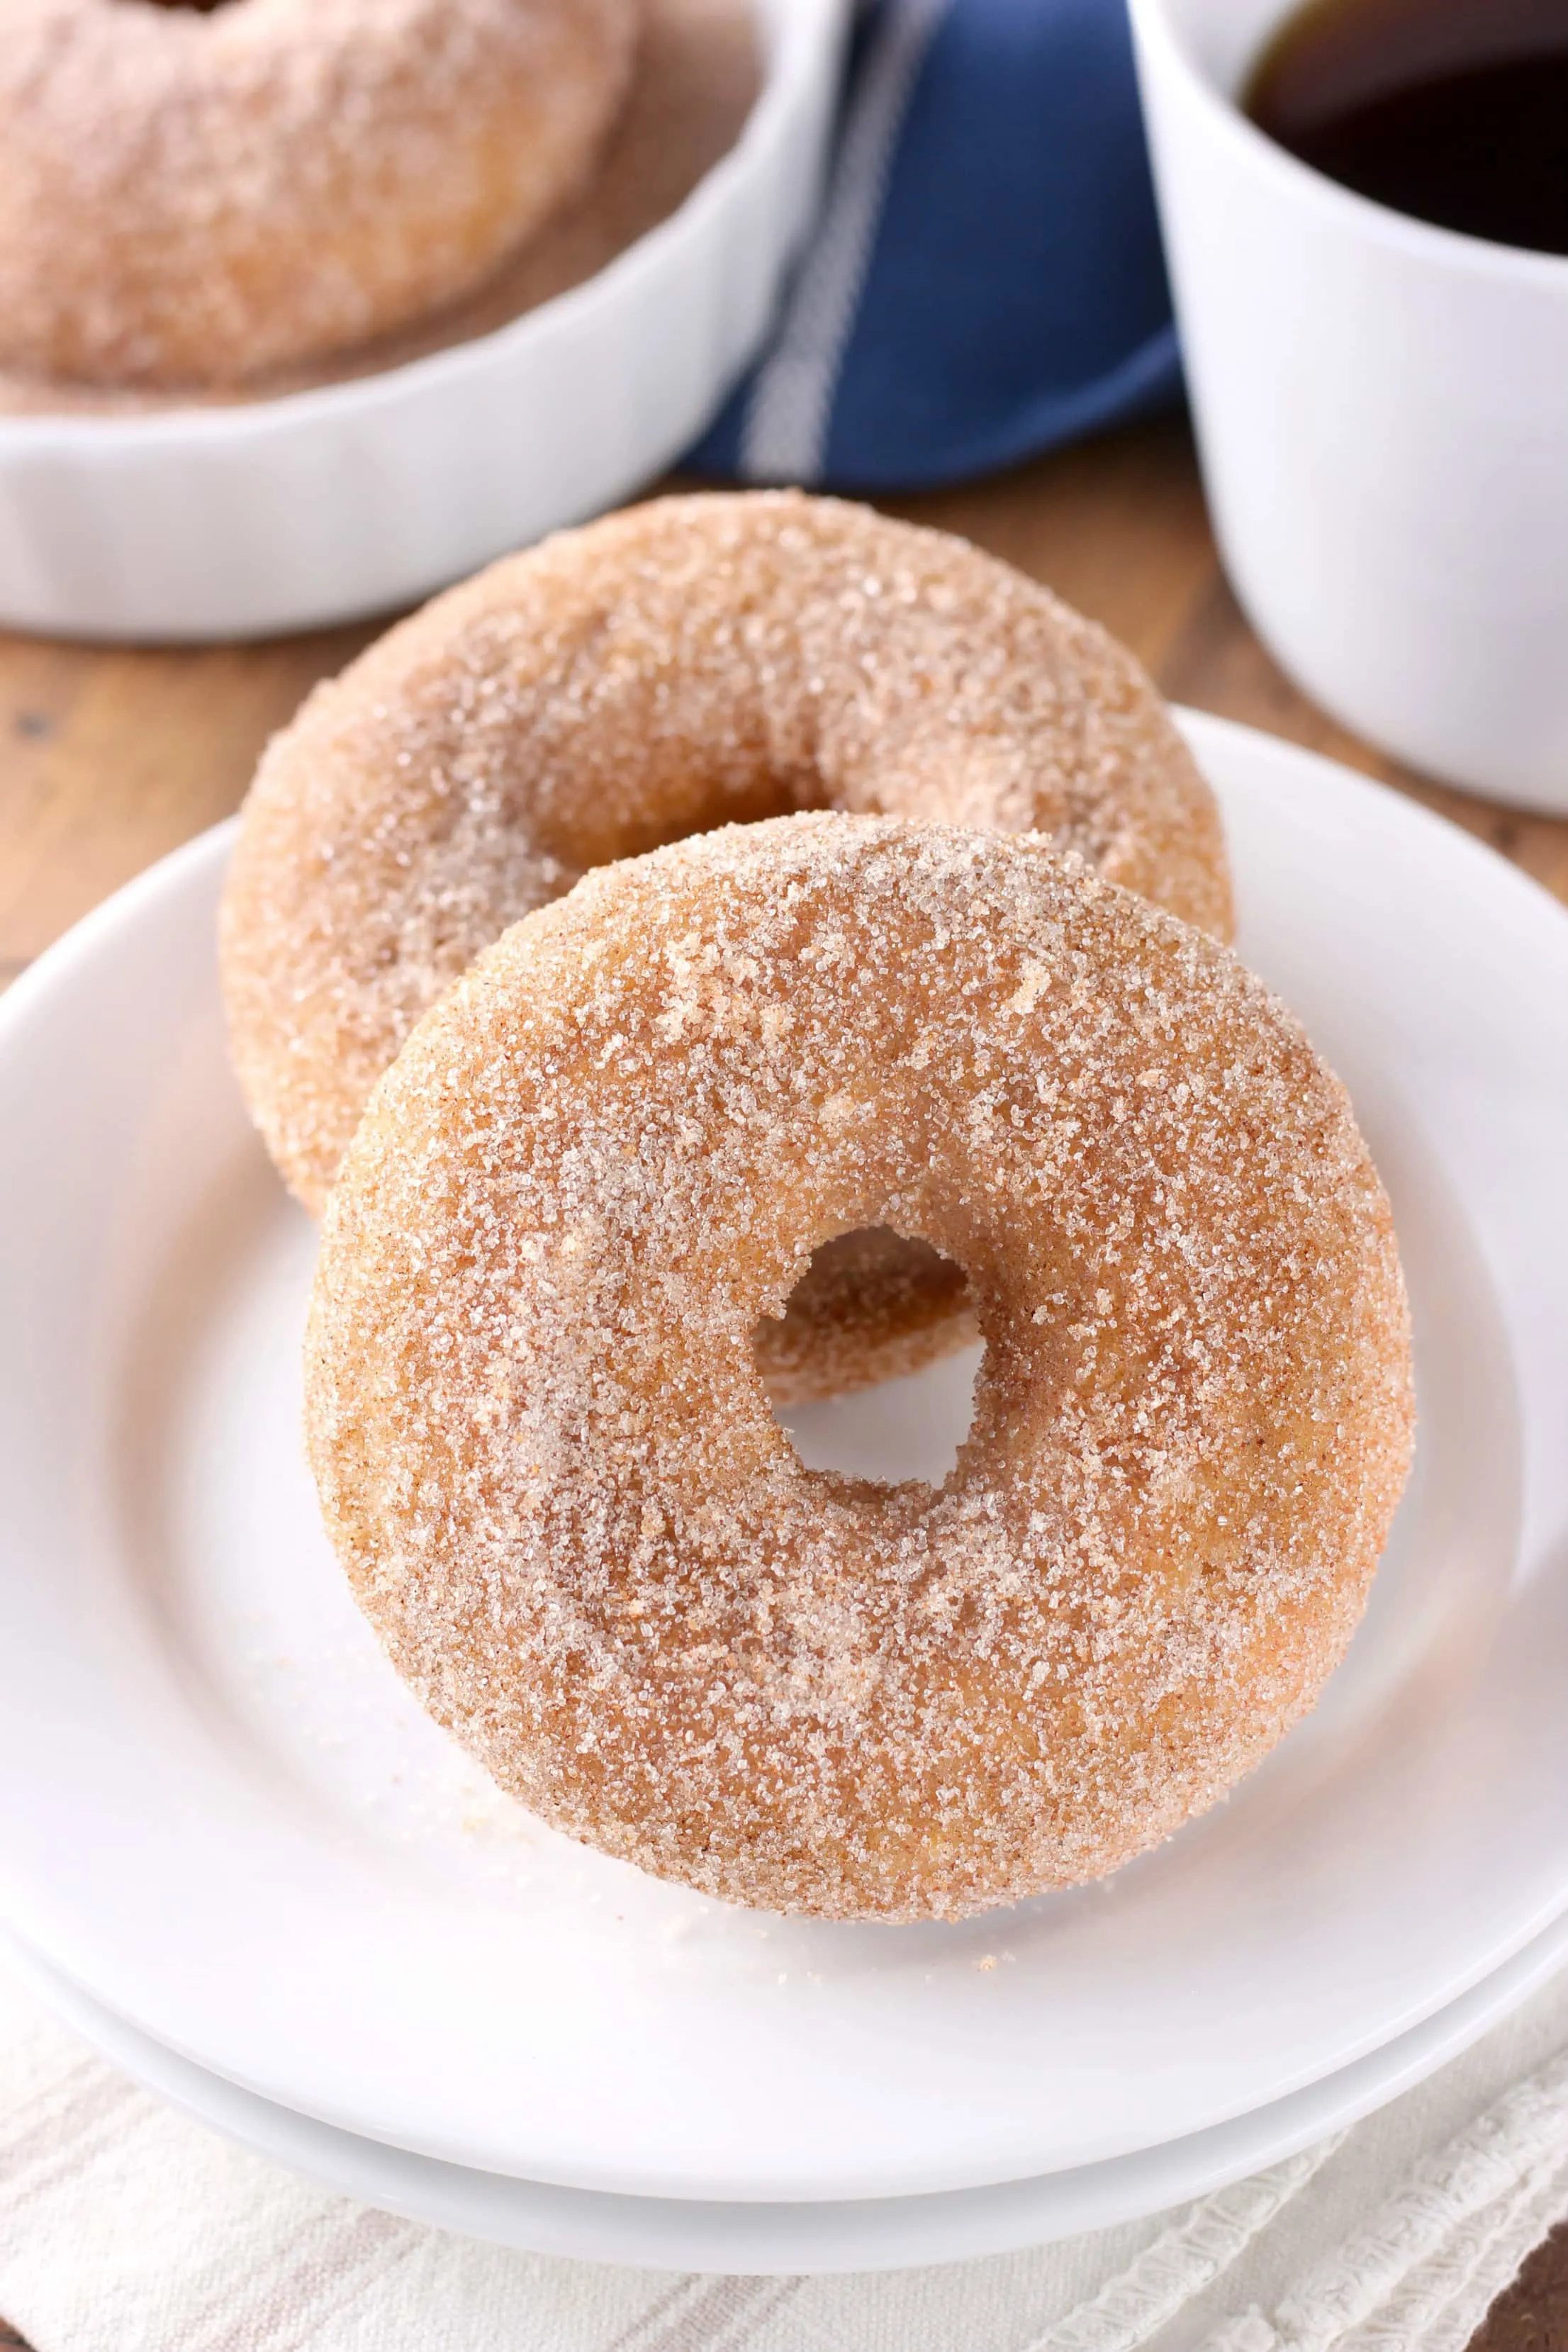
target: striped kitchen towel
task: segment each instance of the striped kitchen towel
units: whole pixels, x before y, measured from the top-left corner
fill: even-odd
[[[861,491],[944,483],[1012,463],[1065,439],[1168,403],[1179,388],[1178,357],[1122,0],[876,0],[860,17],[834,172],[819,228],[799,268],[772,348],[692,455],[696,469],[754,482],[798,482]]]

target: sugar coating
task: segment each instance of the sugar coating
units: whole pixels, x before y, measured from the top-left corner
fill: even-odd
[[[421,1014],[510,922],[560,895],[586,869],[721,824],[820,805],[1052,835],[1108,877],[1228,938],[1230,889],[1217,809],[1158,697],[1131,655],[1033,582],[957,539],[795,492],[667,499],[557,537],[437,600],[315,694],[265,756],[246,806],[221,917],[222,969],[234,1059],[242,1087],[273,1158],[300,1198],[319,1213],[372,1087]],[[884,1246],[858,1291],[829,1266],[787,1330],[763,1328],[760,1341],[779,1396],[818,1393],[905,1370],[969,1336],[966,1310],[950,1278]]]
[[[43,379],[130,386],[221,385],[351,346],[416,318],[479,284],[581,182],[625,92],[635,42],[637,0],[224,0],[208,11],[138,0],[6,0],[0,53],[0,365]]]
[[[1228,951],[1041,841],[841,814],[810,814],[726,830],[593,872],[566,898],[510,929],[421,1022],[374,1093],[328,1208],[306,1351],[309,1447],[333,1544],[397,1670],[508,1790],[569,1834],[737,1903],[847,1918],[954,1917],[1112,1871],[1216,1800],[1310,1707],[1356,1625],[1411,1457],[1413,1414],[1406,1305],[1388,1205],[1343,1092],[1292,1018]],[[879,1223],[934,1244],[965,1269],[986,1344],[972,1432],[940,1492],[805,1470],[770,1413],[750,1344],[819,1243]]]

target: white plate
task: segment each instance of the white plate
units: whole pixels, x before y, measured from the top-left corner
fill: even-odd
[[[1348,1078],[1394,1196],[1415,1304],[1423,1430],[1418,1469],[1364,1628],[1321,1708],[1227,1803],[1111,1882],[963,1925],[896,1929],[782,1921],[701,1901],[553,1837],[505,1804],[422,1716],[382,1662],[324,1549],[299,1451],[296,1353],[313,1237],[266,1171],[226,1073],[211,923],[226,836],[196,842],[89,919],[0,1005],[0,1916],[79,1986],[173,2050],[289,2108],[423,2154],[566,2187],[730,2200],[884,2197],[1017,2180],[1157,2147],[1288,2096],[1408,2032],[1500,1967],[1568,1906],[1568,919],[1511,868],[1405,801],[1257,735],[1194,719],[1192,737],[1226,803],[1250,958],[1283,990]]]
[[[735,146],[671,215],[589,280],[499,330],[374,375],[252,403],[134,415],[27,415],[0,418],[0,622],[48,635],[213,641],[302,628],[411,602],[514,547],[619,502],[668,467],[695,438],[764,341],[785,272],[813,219],[835,108],[847,0],[753,0],[765,61],[765,86]]]
[[[179,2057],[112,2014],[14,1943],[4,1952],[38,1993],[104,2055],[153,2091],[224,2136],[339,2194],[456,2233],[538,2253],[650,2267],[748,2274],[858,2272],[969,2260],[1025,2249],[1163,2211],[1283,2160],[1385,2104],[1466,2049],[1561,1968],[1568,1952],[1568,1913],[1510,1962],[1437,2015],[1367,2058],[1254,2114],[1141,2153],[1033,2179],[933,2195],[818,2203],[736,2203],[626,2196],[535,2184],[423,2158],[298,2116]]]

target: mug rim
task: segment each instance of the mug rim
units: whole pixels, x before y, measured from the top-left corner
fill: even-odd
[[[1240,156],[1275,177],[1284,190],[1417,259],[1466,270],[1473,275],[1568,290],[1568,257],[1507,245],[1426,221],[1351,189],[1298,158],[1254,123],[1229,92],[1220,90],[1197,65],[1172,19],[1171,0],[1127,0],[1140,52],[1175,76],[1202,110],[1214,130]]]

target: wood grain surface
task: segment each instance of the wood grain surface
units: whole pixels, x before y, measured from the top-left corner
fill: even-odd
[[[128,651],[0,637],[0,986],[79,917],[147,864],[237,807],[262,744],[316,680],[341,667],[376,630],[367,625],[239,648]],[[1188,436],[1180,422],[1169,421],[1102,439],[973,487],[889,503],[891,510],[963,532],[1039,578],[1125,639],[1171,698],[1266,728],[1385,780],[1479,835],[1568,903],[1568,824],[1510,811],[1423,782],[1344,731],[1290,687],[1241,617],[1217,564]],[[1542,2246],[1476,2336],[1470,2352],[1568,2352],[1568,2226]],[[22,2343],[0,2321],[0,2347]]]

